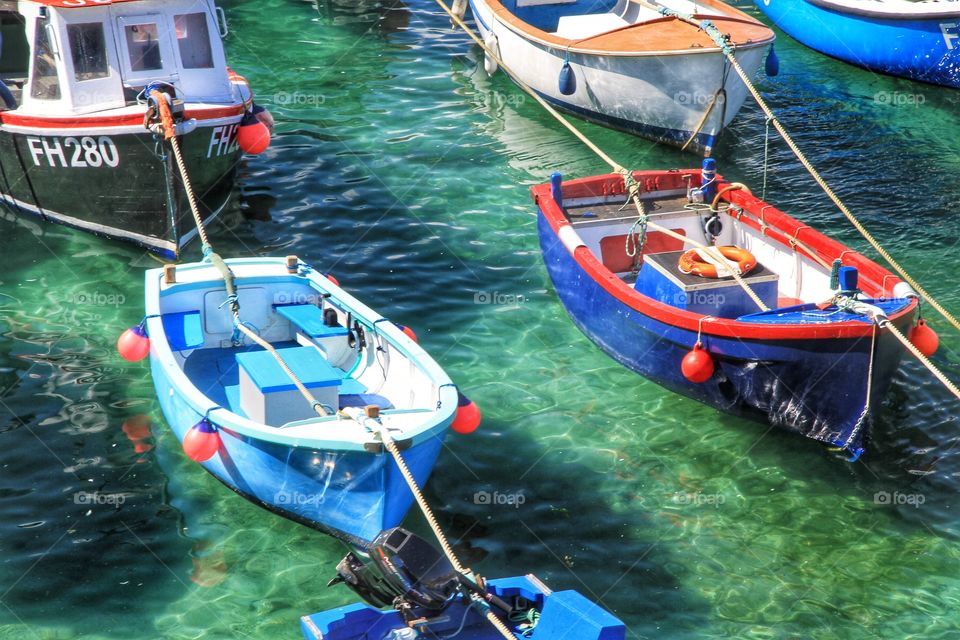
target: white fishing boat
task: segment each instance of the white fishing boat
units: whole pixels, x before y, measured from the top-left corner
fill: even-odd
[[[596,122],[709,156],[718,136],[737,114],[749,93],[712,37],[680,15],[710,22],[725,35],[740,65],[749,72],[758,69],[775,37],[772,31],[754,18],[719,1],[662,0],[650,2],[633,0],[469,0],[473,15],[486,44],[520,80],[558,108]],[[497,63],[488,55],[487,70],[493,73]]]

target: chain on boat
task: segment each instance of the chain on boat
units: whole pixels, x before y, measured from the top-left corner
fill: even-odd
[[[677,18],[702,30],[714,40],[767,117],[767,126],[773,125],[799,160],[821,188],[857,230],[889,265],[925,300],[959,331],[960,322],[921,286],[882,246],[841,200],[806,157],[774,114],[735,57],[733,47],[711,21],[698,19],[691,15],[640,0],[629,0],[635,3],[657,11],[665,16]],[[685,243],[692,244],[702,251],[711,251],[715,247],[708,247],[650,221],[639,195],[640,187],[630,171],[613,159],[519,77],[501,58],[462,18],[463,13],[457,14],[442,0],[434,0],[450,18],[452,24],[459,27],[496,62],[519,88],[529,95],[598,157],[610,166],[613,171],[623,177],[630,201],[634,203],[643,228],[653,228]],[[871,320],[881,329],[887,329],[960,401],[960,390],[948,377],[884,316],[871,316]],[[733,277],[741,287],[763,310],[767,310],[759,298],[732,268]],[[813,251],[795,239],[791,244],[800,248],[822,265],[826,264]],[[716,199],[711,208],[716,209]]]
[[[160,122],[150,128],[170,143],[198,233],[202,243],[204,256],[215,266],[223,279],[227,293],[227,300],[234,318],[235,328],[270,353],[304,398],[320,416],[329,416],[334,410],[329,411],[312,395],[272,345],[246,326],[240,317],[240,306],[233,272],[210,244],[182,153],[170,107],[164,94],[155,88],[149,95],[155,101]],[[469,578],[477,578],[482,585],[482,579],[475,575],[460,562],[394,440],[386,427],[380,421],[378,407],[369,407],[365,414],[359,410],[340,410],[337,415],[356,421],[380,438],[384,448],[390,453],[415,500],[443,551],[457,572]],[[481,596],[471,592],[469,597],[482,608],[488,621],[507,640],[515,640],[516,637],[496,615]]]

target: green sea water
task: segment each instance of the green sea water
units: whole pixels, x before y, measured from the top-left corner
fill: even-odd
[[[232,29],[227,44],[231,66],[246,75],[279,124],[271,151],[244,162],[236,208],[210,233],[222,255],[300,255],[384,314],[415,329],[422,343],[480,406],[486,418],[478,434],[450,438],[426,492],[467,563],[488,577],[534,572],[556,589],[576,588],[626,621],[630,638],[960,638],[960,516],[953,507],[960,482],[956,402],[915,363],[904,364],[883,407],[868,453],[855,465],[837,459],[816,444],[720,413],[665,391],[613,363],[575,329],[556,298],[542,263],[528,189],[556,169],[573,178],[607,170],[501,75],[487,79],[478,52],[428,1],[237,0],[223,3]],[[157,263],[139,251],[71,231],[6,216],[0,225],[0,571],[0,638],[297,638],[299,615],[356,601],[345,587],[326,588],[344,545],[251,506],[185,459],[159,412],[146,364],[124,364],[113,352],[115,336],[142,317],[142,272]],[[950,308],[960,310],[953,268],[957,263],[960,93],[870,74],[818,55],[778,34],[782,74],[759,82],[763,93],[827,179],[910,271]],[[767,196],[773,203],[859,249],[867,248],[778,141],[771,142]],[[755,105],[747,105],[715,153],[722,173],[760,189],[763,180],[765,119]],[[610,154],[635,169],[695,167],[698,158],[592,125],[578,124]],[[958,380],[957,338],[929,313],[944,340],[936,363]],[[408,526],[426,532],[415,513]]]

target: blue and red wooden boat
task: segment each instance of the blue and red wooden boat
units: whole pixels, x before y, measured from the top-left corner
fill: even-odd
[[[636,172],[649,221],[688,239],[679,239],[662,231],[641,232],[640,217],[632,204],[625,208],[625,180],[615,173],[565,182],[555,173],[553,182],[531,188],[539,213],[539,234],[544,260],[559,297],[577,327],[616,361],[666,388],[732,414],[754,418],[846,450],[857,457],[863,450],[873,418],[905,349],[873,319],[885,317],[904,333],[911,329],[919,308],[915,292],[885,268],[751,195],[743,185],[732,185],[701,170]],[[742,278],[766,309],[760,307],[732,276],[711,280],[679,269],[688,241],[739,248],[733,255],[752,254],[758,266]]]

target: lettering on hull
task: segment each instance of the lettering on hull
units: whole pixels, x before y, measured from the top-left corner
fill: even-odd
[[[211,139],[208,147],[207,158],[218,157],[235,153],[239,149],[237,137],[238,137],[239,125],[235,124],[212,127],[211,133]]]
[[[95,138],[91,136],[58,138],[27,136],[26,141],[35,166],[43,166],[67,168],[99,168],[103,167],[116,168],[120,163],[119,149],[110,137],[102,136]]]
[[[957,23],[941,23],[940,28],[948,50],[951,50],[955,48],[954,41],[960,39],[960,25]]]

